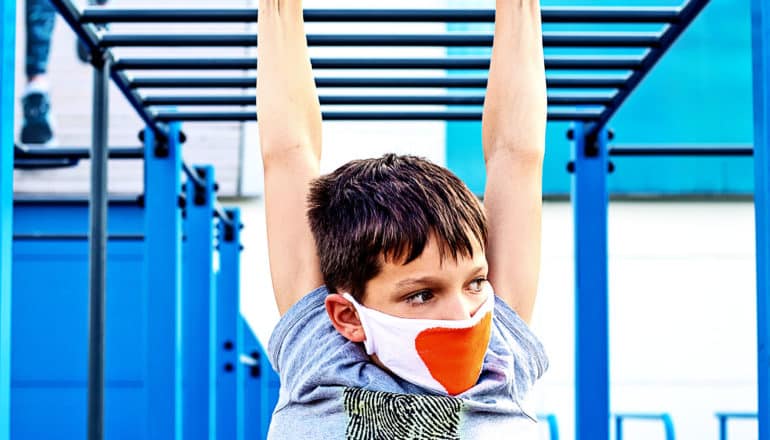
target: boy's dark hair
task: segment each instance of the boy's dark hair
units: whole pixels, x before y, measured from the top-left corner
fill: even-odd
[[[419,157],[389,154],[380,158],[351,161],[329,174],[319,177],[310,185],[308,218],[315,241],[324,281],[330,292],[347,291],[358,300],[362,298],[368,281],[380,273],[382,261],[396,261],[407,264],[421,255],[430,236],[435,236],[442,259],[449,255],[455,260],[458,256],[473,257],[474,239],[485,250],[487,243],[486,217],[480,203],[460,179],[446,169]]]

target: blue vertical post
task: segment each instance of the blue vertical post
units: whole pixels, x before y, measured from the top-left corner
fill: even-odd
[[[199,439],[216,439],[215,374],[214,368],[216,309],[216,289],[214,272],[214,221],[215,183],[213,166],[195,167],[193,172],[197,173],[200,185],[189,179],[186,184],[184,263],[184,282],[182,298],[183,403],[184,421],[183,436],[184,440]]]
[[[770,4],[765,0],[752,0],[752,7],[754,126],[754,187],[757,295],[758,395],[758,416],[759,440],[770,440],[770,212],[770,146]]]
[[[609,440],[609,346],[608,323],[608,243],[607,236],[608,194],[606,177],[608,169],[607,144],[607,129],[600,130],[595,137],[588,135],[585,124],[576,123],[573,128],[572,156],[574,167],[572,182],[572,199],[574,215],[575,255],[575,330],[576,334],[575,357],[576,440]]]
[[[239,367],[239,355],[242,345],[239,334],[240,319],[239,306],[241,241],[240,236],[240,209],[230,209],[226,210],[230,222],[219,221],[219,256],[220,266],[217,281],[216,358],[216,418],[217,440],[232,440],[241,439],[243,434],[243,389],[244,369]]]
[[[181,286],[181,215],[178,199],[181,183],[181,151],[179,125],[173,122],[169,127],[169,140],[156,140],[153,131],[149,128],[145,130],[145,221],[147,318],[146,335],[146,402],[148,439],[168,440],[181,438],[181,340],[180,304]]]
[[[14,74],[15,28],[16,18],[15,1],[2,1],[0,5],[0,440],[8,440],[10,436],[10,424],[11,314],[11,280],[13,197],[13,167],[14,153],[13,149],[14,133]]]

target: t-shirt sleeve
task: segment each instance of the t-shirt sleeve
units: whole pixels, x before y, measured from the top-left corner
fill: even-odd
[[[504,338],[508,339],[515,361],[514,367],[519,397],[523,396],[545,372],[548,368],[549,362],[543,345],[529,327],[509,305],[496,296],[495,315]]]
[[[349,343],[332,326],[325,309],[324,300],[329,292],[324,286],[312,291],[290,308],[277,324],[268,342],[268,358],[280,377],[282,389],[290,393],[307,382],[313,382],[315,373],[329,363],[337,362],[345,356],[344,350]]]

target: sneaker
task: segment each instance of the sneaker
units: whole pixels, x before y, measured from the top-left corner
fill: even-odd
[[[50,98],[46,92],[38,90],[27,91],[22,98],[22,102],[24,117],[21,133],[21,143],[28,145],[53,146],[55,142],[50,114]]]

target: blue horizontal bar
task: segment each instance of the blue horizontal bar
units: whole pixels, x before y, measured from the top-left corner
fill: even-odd
[[[304,11],[305,22],[457,22],[468,23],[475,22],[492,23],[496,14],[493,10],[431,9],[309,9]],[[256,9],[109,9],[85,9],[81,22],[87,23],[134,22],[176,23],[256,22],[258,14]],[[542,22],[549,23],[670,23],[677,20],[680,8],[674,7],[542,7]]]
[[[354,121],[368,120],[391,121],[400,121],[415,120],[426,121],[431,120],[472,121],[481,120],[482,113],[478,111],[440,111],[406,112],[390,111],[386,112],[380,111],[359,111],[357,112],[323,112],[323,120]],[[245,111],[241,112],[160,112],[155,117],[160,121],[195,121],[199,122],[256,121],[256,111]],[[564,111],[556,110],[548,113],[549,120],[567,121],[584,120],[595,120],[601,115],[601,111]]]
[[[39,159],[90,159],[91,149],[86,147],[67,147],[45,148],[28,148],[16,147],[14,156],[16,160]],[[109,157],[115,159],[139,159],[144,157],[144,152],[142,147],[113,147],[109,149]]]
[[[365,58],[361,59],[349,58],[322,58],[312,59],[311,63],[314,69],[399,69],[488,70],[490,58],[486,57],[447,57],[443,58]],[[113,69],[122,70],[253,70],[257,67],[257,57],[243,57],[239,58],[204,59],[196,58],[136,58],[120,59],[113,64]],[[545,56],[545,65],[547,69],[578,69],[633,70],[639,68],[643,60],[641,56]]]
[[[320,104],[325,105],[454,105],[477,106],[483,105],[485,97],[484,95],[465,95],[463,96],[319,96]],[[144,105],[149,106],[157,105],[172,106],[252,106],[256,105],[256,95],[238,95],[236,96],[148,96],[143,99]],[[548,95],[548,105],[604,105],[611,101],[612,95]]]
[[[316,78],[316,87],[342,88],[486,88],[487,77],[451,77],[429,78],[422,77],[406,78],[327,78]],[[208,78],[204,77],[164,78],[137,78],[131,81],[131,88],[256,88],[256,76],[249,77],[234,77]],[[628,76],[585,76],[546,77],[547,86],[551,88],[599,88],[614,89],[624,87]]]
[[[638,147],[628,146],[610,148],[609,152],[610,156],[619,157],[640,157],[647,156],[651,157],[655,156],[660,157],[670,156],[687,157],[714,157],[735,156],[744,157],[753,155],[753,150],[751,147],[739,146],[719,147],[697,146],[685,146],[679,147],[675,146],[669,147],[654,147],[640,146]]]
[[[338,47],[387,46],[409,47],[422,46],[455,47],[492,47],[493,35],[489,34],[397,35],[368,35],[342,34],[340,35],[307,35],[308,46]],[[124,34],[107,34],[100,41],[100,47],[253,47],[257,45],[257,34],[245,34],[219,35],[215,34],[177,35],[158,34],[154,35]],[[599,33],[579,32],[543,32],[543,43],[545,47],[654,47],[660,42],[660,34],[656,32],[603,32]]]

